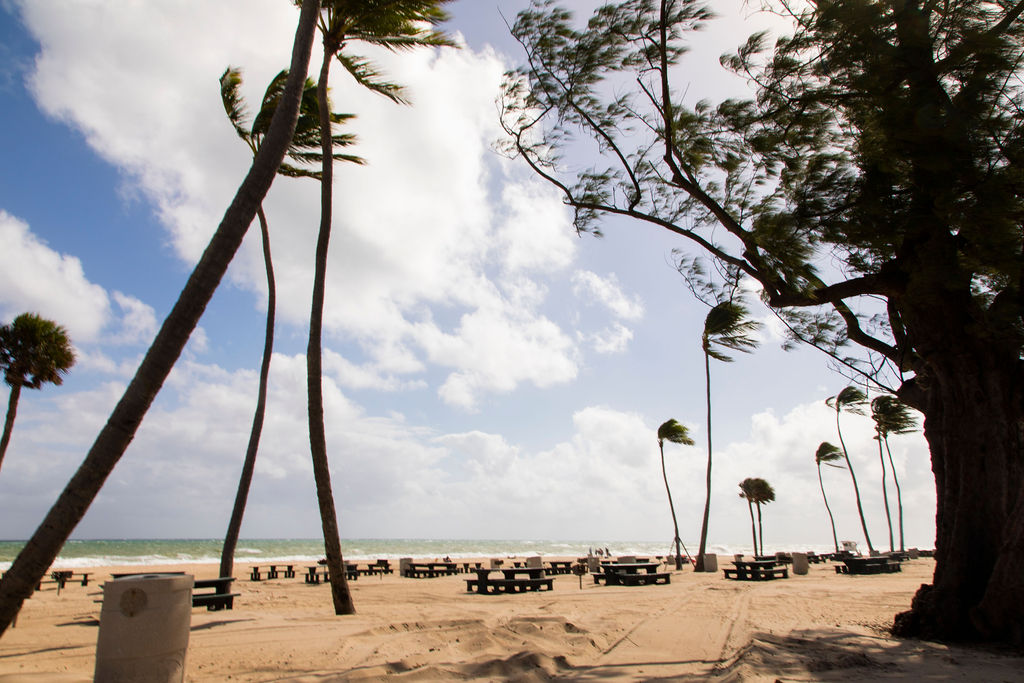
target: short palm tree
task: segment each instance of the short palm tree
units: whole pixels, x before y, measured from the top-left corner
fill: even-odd
[[[344,569],[327,452],[322,389],[322,331],[327,261],[332,220],[333,158],[330,111],[327,95],[331,64],[336,57],[357,83],[398,103],[405,103],[401,86],[382,80],[370,61],[346,51],[352,42],[360,42],[393,50],[412,49],[421,46],[454,45],[448,37],[432,28],[449,18],[440,6],[451,0],[324,0],[318,23],[323,40],[324,53],[318,81],[318,96],[322,147],[321,218],[316,249],[307,359],[307,380],[309,435],[313,468],[333,598],[336,614],[351,614],[355,612]]]
[[[830,520],[836,554],[839,552],[838,542],[833,514],[827,501],[821,473],[821,466],[824,464],[831,467],[843,468],[835,462],[842,458],[842,453],[837,447],[828,442],[822,442],[819,446],[815,454],[815,460],[818,472],[819,484]]]
[[[840,416],[843,411],[855,414],[864,414],[864,405],[868,402],[865,394],[852,385],[843,389],[837,396],[826,399],[826,404],[836,411],[836,424],[843,455],[854,486],[857,508],[866,542],[870,552],[874,552],[867,527],[856,477],[841,431]]]
[[[219,576],[232,576],[233,560],[251,484],[264,419],[268,378],[273,349],[276,303],[276,288],[271,252],[268,222],[262,204],[257,208],[268,289],[268,305],[265,332],[265,341],[259,380],[257,402],[234,505],[222,551]],[[222,105],[237,135],[249,148],[255,159],[287,83],[288,69],[283,70],[272,80],[265,93],[259,111],[251,122],[247,122],[246,108],[240,92],[242,79],[240,69],[228,67],[220,78]],[[296,128],[286,154],[286,159],[278,168],[279,175],[320,179],[321,147],[316,85],[312,79],[306,78]],[[354,136],[334,134],[334,144],[340,148],[353,145]],[[334,159],[362,163],[361,158],[337,153]],[[332,113],[333,122],[340,124],[353,116]]]
[[[740,483],[741,492],[741,496],[747,498],[749,504],[751,501],[757,508],[758,543],[760,550],[758,554],[764,555],[762,517],[761,506],[769,503],[775,500],[775,493],[773,487],[765,480],[761,478],[749,478]]]
[[[756,556],[760,554],[758,544],[758,538],[755,518],[753,508],[754,501],[756,497],[756,481],[752,478],[747,478],[739,483],[740,492],[739,496],[748,502],[748,511],[750,515],[753,547],[753,554]]]
[[[910,408],[904,404],[896,397],[890,394],[883,394],[871,400],[871,414],[876,426],[876,437],[879,442],[880,460],[882,456],[882,445],[884,444],[896,491],[898,514],[899,548],[901,552],[905,549],[904,542],[903,513],[901,491],[888,442],[888,435],[910,433],[917,430],[917,422]],[[889,515],[887,494],[885,488],[885,463],[883,459],[883,492],[885,499],[887,518],[889,522],[890,550],[894,549],[891,519]]]
[[[674,419],[670,419],[660,426],[657,433],[658,444],[661,457],[661,468],[670,506],[670,510],[674,527],[674,542],[676,550],[675,562],[677,571],[682,568],[682,558],[680,549],[681,541],[677,520],[667,476],[664,453],[664,441],[684,445],[694,445],[694,441],[689,436],[687,428]]]
[[[70,340],[64,327],[33,313],[23,313],[15,318],[9,325],[0,326],[0,370],[4,375],[4,380],[10,388],[8,405],[2,437],[0,437],[0,465],[3,460],[10,440],[22,388],[39,389],[46,383],[62,385],[62,376],[74,365],[75,357]]]
[[[303,0],[293,45],[289,78],[279,106],[258,155],[225,212],[214,234],[122,396],[79,467],[32,536],[27,541],[0,582],[0,635],[10,626],[26,599],[30,597],[124,453],[187,342],[227,269],[273,180],[284,157],[294,131],[305,75],[308,67],[320,4],[318,0]]]
[[[732,362],[732,358],[724,353],[721,349],[745,352],[751,352],[756,346],[758,341],[752,336],[760,327],[759,323],[747,320],[748,310],[741,302],[734,300],[727,300],[714,305],[706,316],[702,338],[702,347],[705,357],[707,431],[706,497],[702,521],[696,571],[704,571],[704,562],[709,526],[712,476],[712,407],[710,385],[710,358],[725,362]]]

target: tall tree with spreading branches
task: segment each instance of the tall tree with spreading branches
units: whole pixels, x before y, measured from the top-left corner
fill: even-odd
[[[0,445],[0,463],[1,465],[10,441],[22,388],[39,389],[46,383],[62,385],[63,377],[74,364],[75,356],[69,336],[63,327],[34,313],[19,314],[10,324],[0,326],[0,370],[3,374],[4,381],[10,388],[7,410]]]
[[[834,544],[835,552],[839,553],[839,544],[837,536],[834,518],[827,500],[827,496],[823,484],[821,469],[822,464],[832,467],[841,468],[841,465],[836,464],[843,456],[842,452],[835,446],[828,442],[822,442],[816,451],[815,458],[818,473],[819,483],[825,505],[830,521]]]
[[[689,434],[687,428],[674,419],[670,419],[660,426],[657,433],[663,479],[668,497],[674,530],[675,559],[676,569],[680,571],[682,567],[681,542],[678,524],[668,480],[664,454],[664,441],[684,445],[695,445]]]
[[[721,63],[751,84],[752,98],[713,102],[695,99],[685,57],[688,35],[712,19],[708,4],[699,0],[620,0],[599,7],[584,26],[549,0],[536,0],[511,27],[526,54],[523,66],[509,74],[501,103],[509,150],[562,193],[580,232],[595,231],[606,217],[645,222],[677,234],[693,253],[717,265],[710,273],[737,271],[760,287],[763,300],[788,326],[794,341],[818,346],[850,375],[922,412],[936,486],[936,566],[932,582],[918,590],[910,610],[896,617],[895,633],[944,639],[1024,642],[1024,455],[1022,451],[1024,311],[1024,234],[1024,127],[1020,113],[1024,96],[1024,0],[859,0],[765,1],[791,21],[792,34],[772,40],[764,32],[754,35]]]
[[[384,80],[372,63],[348,50],[353,42],[395,50],[408,50],[425,46],[452,46],[452,42],[445,34],[432,28],[449,18],[442,8],[449,0],[325,0],[318,24],[322,36],[324,52],[318,80],[318,95],[323,164],[321,174],[321,218],[316,248],[307,360],[307,383],[309,434],[312,460],[334,606],[336,614],[351,614],[355,612],[345,573],[330,474],[324,417],[322,378],[322,331],[326,284],[326,273],[333,208],[333,156],[330,110],[327,95],[331,66],[335,58],[358,84],[397,103],[407,103],[400,85]]]
[[[233,560],[253,475],[264,420],[269,372],[273,349],[276,303],[276,289],[267,219],[261,202],[257,210],[268,290],[268,304],[265,329],[265,340],[258,386],[257,401],[238,487],[222,550],[219,577],[232,576]],[[229,67],[220,77],[221,99],[227,116],[236,134],[247,146],[255,158],[265,137],[287,82],[288,70],[283,70],[272,80],[265,93],[258,112],[249,123],[245,104],[241,94],[242,78],[240,69]],[[286,160],[278,167],[278,174],[290,177],[320,179],[321,147],[316,83],[307,77],[304,86],[296,128],[286,154]],[[353,145],[356,140],[351,135],[332,132],[334,143],[339,149]],[[363,164],[362,159],[339,151],[334,159]],[[353,115],[332,113],[332,120],[337,126],[350,119]]]
[[[80,466],[43,520],[0,581],[0,634],[6,631],[55,559],[71,533],[80,521],[133,438],[146,413],[169,374],[227,269],[272,182],[285,155],[295,128],[305,77],[309,63],[320,5],[319,0],[303,0],[294,41],[288,79],[279,104],[260,149],[221,222],[121,398]]]
[[[760,323],[746,319],[749,311],[740,300],[731,297],[712,306],[706,317],[702,337],[702,348],[705,358],[707,450],[706,479],[706,496],[703,514],[698,553],[695,570],[699,572],[705,571],[704,559],[709,527],[712,479],[712,413],[710,363],[711,358],[724,362],[732,362],[732,357],[726,354],[723,349],[750,353],[758,343],[753,335],[760,327]]]
[[[888,440],[890,434],[905,434],[917,431],[917,421],[910,408],[901,402],[897,397],[890,394],[883,394],[871,400],[871,416],[875,423],[876,437],[879,441],[880,457],[883,443],[884,445],[896,492],[898,517],[899,549],[902,553],[905,549],[902,499],[900,486]],[[893,544],[891,524],[890,520],[890,550]],[[883,491],[885,486],[884,482],[885,460],[882,464],[883,472]]]

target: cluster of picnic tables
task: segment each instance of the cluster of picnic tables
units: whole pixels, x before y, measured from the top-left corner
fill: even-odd
[[[892,552],[868,557],[844,553],[824,555],[807,554],[808,563],[821,563],[832,559],[836,574],[870,574],[898,572],[902,570],[901,563],[910,557],[905,553]],[[788,578],[788,569],[786,565],[792,562],[791,557],[780,554],[775,556],[755,556],[753,560],[745,560],[740,556],[736,556],[731,568],[723,568],[725,579],[756,581]]]

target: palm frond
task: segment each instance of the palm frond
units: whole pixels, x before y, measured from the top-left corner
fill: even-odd
[[[890,394],[884,394],[874,398],[871,402],[871,415],[876,425],[876,431],[883,438],[890,434],[903,434],[917,431],[918,427],[917,421],[910,408],[900,401],[897,397]]]
[[[239,137],[252,147],[252,138],[250,132],[246,129],[245,121],[248,116],[244,102],[241,97],[240,90],[242,82],[241,69],[229,66],[220,78],[220,88],[222,103],[229,120]]]
[[[352,76],[357,83],[371,91],[382,95],[399,104],[411,104],[404,96],[404,89],[401,85],[382,80],[382,74],[369,61],[359,57],[338,53],[337,57],[339,61]]]
[[[851,385],[843,389],[837,396],[826,399],[826,404],[835,409],[856,414],[864,414],[864,406],[867,402],[867,396],[855,386]]]

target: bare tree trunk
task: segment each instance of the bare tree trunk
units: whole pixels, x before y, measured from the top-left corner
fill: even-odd
[[[21,384],[16,384],[10,387],[10,391],[8,405],[2,437],[0,437],[0,465],[1,465],[10,441],[14,423],[21,390]]]
[[[676,570],[681,570],[682,563],[680,547],[681,543],[676,515],[667,477],[663,447],[663,443],[659,440],[659,447],[661,454],[661,465],[663,474],[663,478],[667,492],[674,529],[674,542],[676,550],[675,560]]]
[[[73,530],[85,513],[134,436],[145,415],[175,363],[225,272],[273,181],[294,131],[319,10],[319,0],[303,0],[287,85],[262,146],[219,226],[125,392],[82,463],[36,531],[26,544],[0,582],[0,633],[4,632],[17,615],[24,600],[29,598]]]
[[[752,501],[747,498],[748,506],[748,510],[750,514],[753,543],[753,552],[756,557],[759,554],[758,547],[758,540],[754,516]]]
[[[695,571],[700,572],[705,571],[704,562],[708,533],[711,496],[712,470],[712,409],[710,385],[710,370],[709,355],[705,350],[706,401],[707,417],[706,425],[707,429],[707,450],[706,483],[706,499],[703,514],[698,556]]]
[[[885,510],[888,528],[890,552],[895,551],[893,529],[886,483],[887,477],[887,473],[883,450],[882,438],[879,436],[878,440],[879,444],[879,453],[882,475],[882,482],[883,502]]]
[[[841,432],[840,422],[841,407],[837,399],[836,404],[836,421],[838,434],[843,453],[853,484],[855,492],[855,496],[858,512],[865,538],[869,551],[873,553],[874,549],[872,545],[867,527],[858,486],[854,470]]]
[[[354,614],[355,610],[345,573],[327,452],[322,391],[322,324],[326,282],[326,274],[332,218],[333,158],[330,113],[327,95],[330,64],[338,47],[324,42],[324,56],[318,86],[318,97],[323,159],[321,186],[321,220],[316,250],[314,279],[307,353],[307,384],[309,435],[313,468],[335,613],[339,615]]]
[[[234,504],[222,551],[219,576],[224,577],[232,576],[234,555],[238,540],[250,488],[264,420],[268,380],[273,348],[276,304],[276,287],[271,254],[269,230],[265,214],[261,206],[257,211],[260,224],[264,259],[268,288],[268,309],[265,331],[265,340],[258,389],[258,398],[245,457]]]
[[[899,548],[900,552],[905,551],[904,529],[903,518],[903,508],[902,504],[901,491],[893,460],[887,439],[885,438],[885,446],[888,459],[893,476],[894,484],[896,491],[898,514]]]
[[[827,497],[823,486],[823,482],[821,474],[821,467],[819,462],[818,469],[819,485],[823,494],[823,498],[830,520],[831,528],[833,536],[835,551],[837,554],[839,552],[838,541],[835,527],[834,518],[829,505],[827,501]]]

